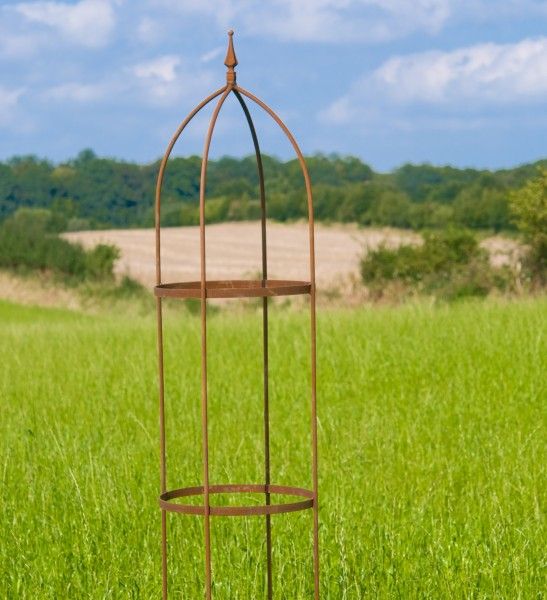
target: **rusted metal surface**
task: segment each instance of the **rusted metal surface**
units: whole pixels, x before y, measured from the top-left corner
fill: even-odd
[[[305,294],[309,294],[311,290],[310,282],[286,280],[236,280],[206,281],[206,298],[231,298],[281,296]],[[167,284],[162,284],[154,288],[155,296],[162,297],[201,298],[201,282],[195,281],[193,282],[182,282]]]
[[[290,290],[302,293],[303,288],[293,282],[283,282],[282,286],[278,282],[268,281],[267,266],[266,207],[265,185],[262,158],[258,139],[252,118],[245,102],[238,91],[234,88],[234,94],[241,106],[249,127],[255,152],[259,182],[259,189],[261,213],[261,237],[262,273],[261,290],[283,290],[285,295],[291,295]],[[271,501],[269,486],[271,482],[270,465],[270,435],[269,412],[269,380],[268,363],[269,359],[268,334],[268,295],[278,295],[276,294],[264,294],[262,302],[263,314],[263,379],[264,433],[264,459],[265,483],[267,487],[265,494],[265,502],[268,507]],[[271,524],[270,512],[267,512],[265,521],[266,529],[267,579],[268,600],[272,600],[273,588],[272,557]],[[229,50],[233,48],[232,33],[229,37]]]
[[[167,512],[200,515],[204,520],[205,575],[205,598],[211,600],[212,580],[210,516],[242,516],[261,515],[265,517],[267,585],[268,600],[273,597],[272,556],[272,530],[271,515],[310,509],[313,513],[314,599],[319,599],[318,465],[317,448],[316,355],[315,265],[313,203],[311,183],[305,160],[295,139],[277,114],[260,99],[237,85],[235,69],[237,63],[233,43],[233,32],[230,31],[225,64],[227,68],[225,85],[203,100],[183,121],[171,139],[160,165],[156,188],[155,217],[156,245],[156,285],[154,289],[157,309],[160,439],[160,494],[159,503],[162,513],[162,583],[163,599],[167,599]],[[207,373],[207,300],[213,298],[244,298],[248,297],[262,297],[264,453],[264,484],[211,484],[209,474],[208,402]],[[257,161],[261,214],[261,237],[262,271],[260,280],[207,280],[206,263],[206,242],[205,197],[209,150],[217,118],[226,99],[232,92],[235,96],[241,107],[249,127]],[[311,464],[312,490],[271,484],[270,447],[268,340],[268,297],[295,295],[310,295],[311,422]],[[162,304],[163,297],[200,299],[201,313],[201,413],[203,485],[169,490],[167,484],[164,383]],[[265,182],[260,146],[252,118],[244,97],[250,100],[268,113],[284,132],[297,155],[305,182],[308,208],[309,236],[309,281],[275,280],[268,279],[266,208]],[[199,229],[200,281],[162,283],[161,268],[161,194],[166,166],[174,146],[187,125],[200,110],[220,96],[211,116],[205,140],[201,166],[199,207],[200,221]],[[211,495],[227,493],[258,493],[264,495],[264,504],[247,506],[226,506],[211,504]],[[203,505],[185,504],[173,500],[198,495],[203,497]],[[298,501],[272,503],[271,494],[300,497]]]
[[[268,498],[273,494],[300,496],[306,500],[296,502],[245,506],[209,506],[209,514],[213,516],[245,516],[278,514],[308,509],[313,506],[314,499],[312,491],[301,488],[268,484],[226,484],[222,485],[210,485],[209,494],[228,493],[257,493],[268,494]],[[187,505],[170,502],[172,499],[205,494],[203,485],[169,491],[160,495],[160,507],[165,510],[187,514],[205,514],[205,506]]]

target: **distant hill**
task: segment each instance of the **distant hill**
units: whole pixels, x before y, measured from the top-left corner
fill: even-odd
[[[307,158],[314,189],[315,214],[318,220],[415,229],[456,225],[498,231],[512,228],[507,203],[510,190],[521,186],[536,174],[540,165],[547,166],[547,160],[503,170],[494,171],[407,164],[387,174],[377,173],[359,159],[351,156],[315,155]],[[0,163],[0,222],[21,207],[47,208],[55,214],[60,230],[150,227],[153,223],[154,188],[159,162],[145,165],[98,157],[90,150],[84,150],[73,160],[57,164],[32,156],[15,157]],[[255,159],[251,156],[239,159],[226,157],[210,162],[207,179],[207,222],[250,220],[259,218],[258,180]],[[201,161],[199,157],[173,158],[167,169],[162,208],[162,223],[168,226],[198,224],[199,181]],[[264,159],[268,218],[288,222],[306,216],[306,206],[302,176],[296,160],[284,162],[265,154]]]

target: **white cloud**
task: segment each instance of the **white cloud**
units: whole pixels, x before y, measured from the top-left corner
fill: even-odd
[[[156,0],[151,3],[158,7],[187,14],[200,14],[223,28],[233,27],[249,35],[267,35],[277,39],[294,41],[333,42],[345,43],[354,41],[379,42],[396,38],[415,31],[425,31],[431,33],[439,31],[451,15],[453,0],[347,0],[274,0],[267,2],[263,0],[219,0],[215,2],[198,2],[194,0]]]
[[[392,99],[398,102],[449,102],[463,98],[482,99],[498,102],[511,102],[537,95],[544,95],[547,91],[547,37],[538,39],[527,39],[514,44],[483,44],[447,52],[430,52],[392,58],[383,64],[373,75],[374,82]]]
[[[221,46],[219,46],[201,55],[200,58],[201,62],[206,63],[210,62],[215,59],[221,56],[225,51],[225,47]]]
[[[107,0],[81,0],[75,4],[51,1],[23,2],[14,5],[14,10],[29,21],[41,24],[52,28],[71,41],[89,47],[100,47],[106,45],[110,39],[115,27],[115,14],[111,3]]]
[[[385,62],[371,74],[359,79],[347,93],[336,100],[320,115],[325,119],[335,123],[349,122],[353,119],[367,120],[369,107],[381,107],[384,112],[389,110],[396,111],[405,107],[419,106],[459,113],[486,107],[500,107],[547,100],[547,37],[535,39],[526,39],[514,44],[482,44],[446,52],[434,51],[394,57]]]
[[[132,69],[134,74],[139,78],[144,79],[153,79],[168,83],[174,81],[176,77],[176,71],[181,62],[180,57],[173,55],[167,55],[135,65]]]
[[[153,59],[120,68],[93,82],[73,81],[47,87],[40,95],[42,99],[50,102],[113,105],[123,104],[128,107],[147,105],[166,107],[177,105],[182,98],[194,96],[198,99],[200,95],[212,89],[213,81],[210,73],[201,69],[197,74],[181,57],[174,55],[165,55]]]
[[[48,88],[44,93],[43,97],[48,100],[77,102],[82,103],[94,102],[103,99],[113,92],[105,83],[96,83],[92,84],[88,83],[69,82]]]
[[[424,31],[431,33],[439,31],[450,16],[451,9],[449,0],[415,0],[411,3],[407,0],[278,0],[267,14],[261,14],[261,10],[249,11],[247,22],[250,28],[260,28],[266,33],[285,40],[309,41],[350,42],[354,41],[369,42],[381,42],[400,37],[415,31]],[[257,2],[257,9],[265,4]]]
[[[214,80],[209,71],[205,71],[201,67],[197,73],[194,66],[176,55],[164,55],[132,66],[128,70],[133,79],[128,83],[138,98],[145,103],[162,106],[175,106],[183,98],[206,93],[211,91],[214,84]]]
[[[344,43],[352,42],[380,43],[399,38],[415,33],[437,34],[448,24],[471,22],[484,24],[502,20],[543,17],[547,15],[547,3],[543,0],[217,0],[213,1],[197,0],[145,0],[146,4],[155,9],[157,15],[167,23],[169,13],[175,12],[194,19],[201,16],[209,28],[213,22],[220,29],[234,28],[236,32],[251,36],[268,36],[274,39],[286,41]]]

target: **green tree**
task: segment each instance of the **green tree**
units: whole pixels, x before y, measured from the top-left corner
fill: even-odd
[[[519,190],[511,194],[510,206],[514,221],[530,248],[527,257],[526,263],[530,270],[533,278],[543,285],[547,282],[547,168],[541,168],[538,176],[530,181]]]
[[[453,203],[454,219],[460,225],[477,229],[492,229],[497,232],[503,229],[509,228],[510,224],[508,205],[508,195],[507,191],[498,187],[482,187],[477,183],[462,190],[458,195]]]
[[[414,228],[441,228],[453,223],[472,228],[506,229],[512,226],[508,217],[507,200],[510,190],[520,187],[533,176],[538,166],[547,167],[547,160],[499,172],[428,165],[405,165],[387,174],[376,173],[358,157],[316,154],[306,158],[314,190],[314,203],[316,220],[354,222],[364,225],[386,225]],[[0,222],[22,207],[47,209],[54,212],[57,230],[70,229],[118,227],[151,227],[154,222],[154,197],[159,161],[144,165],[99,157],[89,148],[72,160],[56,165],[33,156],[15,157],[0,163]],[[224,157],[208,162],[206,199],[215,203],[209,211],[211,220],[254,219],[260,214],[256,207],[259,196],[256,157],[252,155],[242,158]],[[195,224],[200,184],[201,157],[191,156],[170,158],[164,177],[162,201],[162,225]],[[272,156],[263,155],[267,200],[268,218],[284,221],[305,217],[307,213],[304,182],[298,160],[282,161]]]

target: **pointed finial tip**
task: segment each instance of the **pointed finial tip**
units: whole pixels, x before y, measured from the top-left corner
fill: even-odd
[[[229,30],[228,33],[229,38],[228,43],[228,47],[226,57],[224,63],[228,68],[227,77],[227,81],[230,83],[235,83],[235,74],[234,69],[238,62],[235,53],[233,43],[233,30]]]

